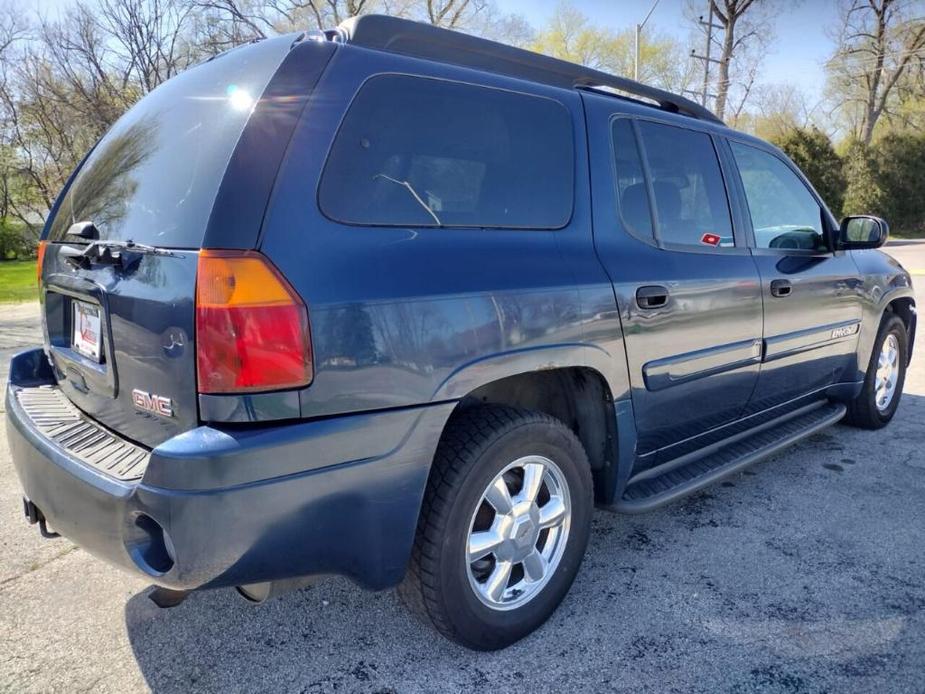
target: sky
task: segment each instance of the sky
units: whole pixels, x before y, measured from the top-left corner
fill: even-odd
[[[837,21],[836,0],[766,0],[771,6],[781,8],[774,20],[774,40],[770,51],[765,57],[759,82],[796,85],[814,101],[813,95],[821,94],[824,84],[824,63],[835,47],[826,30]],[[651,0],[571,0],[572,4],[589,17],[594,25],[620,30],[630,28],[642,20],[652,5]],[[685,0],[658,0],[654,11],[645,28],[668,34],[687,44],[690,38],[691,24],[684,14]],[[559,0],[495,0],[502,11],[524,15],[534,27],[540,28],[554,11]],[[42,11],[54,12],[70,4],[74,0],[33,0]],[[705,16],[707,12],[707,0],[690,0],[695,5],[702,4]]]
[[[774,19],[775,40],[762,65],[761,82],[794,84],[810,95],[821,92],[824,85],[824,63],[835,47],[826,30],[837,22],[837,8],[835,0],[767,0],[771,6],[782,8]],[[618,31],[631,28],[638,22],[642,21],[652,4],[651,0],[572,0],[572,4],[590,18],[595,26],[608,27]],[[688,45],[692,25],[685,15],[685,0],[659,0],[643,31],[651,29],[671,35]],[[558,0],[498,0],[499,6],[508,12],[524,15],[535,27],[542,26],[556,8]],[[708,0],[692,0],[695,7],[702,4],[704,17],[708,11]],[[701,54],[702,47],[695,46]]]

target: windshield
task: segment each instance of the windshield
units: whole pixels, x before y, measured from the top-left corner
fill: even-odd
[[[233,50],[190,69],[158,87],[122,116],[101,140],[83,166],[62,201],[49,232],[50,241],[63,240],[72,223],[92,221],[102,240],[128,240],[162,247],[199,248],[203,238],[213,202],[231,154],[256,102],[292,44],[292,36],[271,39]]]

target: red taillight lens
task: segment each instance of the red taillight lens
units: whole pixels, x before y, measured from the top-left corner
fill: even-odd
[[[40,282],[42,277],[42,273],[45,251],[46,251],[47,241],[43,240],[38,242],[37,253],[37,263],[36,267],[37,277],[37,282]]]
[[[196,296],[197,375],[198,392],[215,394],[265,391],[307,386],[313,378],[311,343],[307,309],[297,294],[267,259],[257,252],[202,250],[199,255]]]

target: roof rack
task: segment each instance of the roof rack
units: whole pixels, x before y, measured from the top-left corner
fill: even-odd
[[[343,21],[336,30],[327,34],[331,39],[368,48],[381,50],[473,68],[564,88],[609,88],[655,102],[661,109],[721,124],[722,120],[706,108],[684,97],[628,79],[515,47],[418,22],[384,15],[364,15]]]

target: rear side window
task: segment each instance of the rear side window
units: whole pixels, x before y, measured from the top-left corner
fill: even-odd
[[[383,75],[369,79],[355,97],[336,136],[320,183],[319,204],[325,215],[338,222],[360,225],[434,227],[478,227],[555,229],[567,225],[572,213],[574,177],[573,135],[570,114],[562,104],[547,98],[440,80],[399,75]]]
[[[617,193],[620,209],[624,223],[629,226],[631,232],[651,239],[653,233],[649,201],[644,172],[632,123],[629,119],[621,118],[613,121],[612,133],[616,170]]]
[[[227,164],[255,104],[293,43],[291,36],[265,40],[253,45],[237,48],[179,74],[148,94],[116,122],[87,159],[62,200],[49,232],[49,240],[61,240],[74,222],[93,221],[103,240],[126,240],[167,247],[200,248],[212,207]]]
[[[731,247],[735,245],[725,187],[716,152],[710,136],[705,133],[640,120],[639,126],[654,191],[659,241],[667,244],[695,246],[701,248]]]

